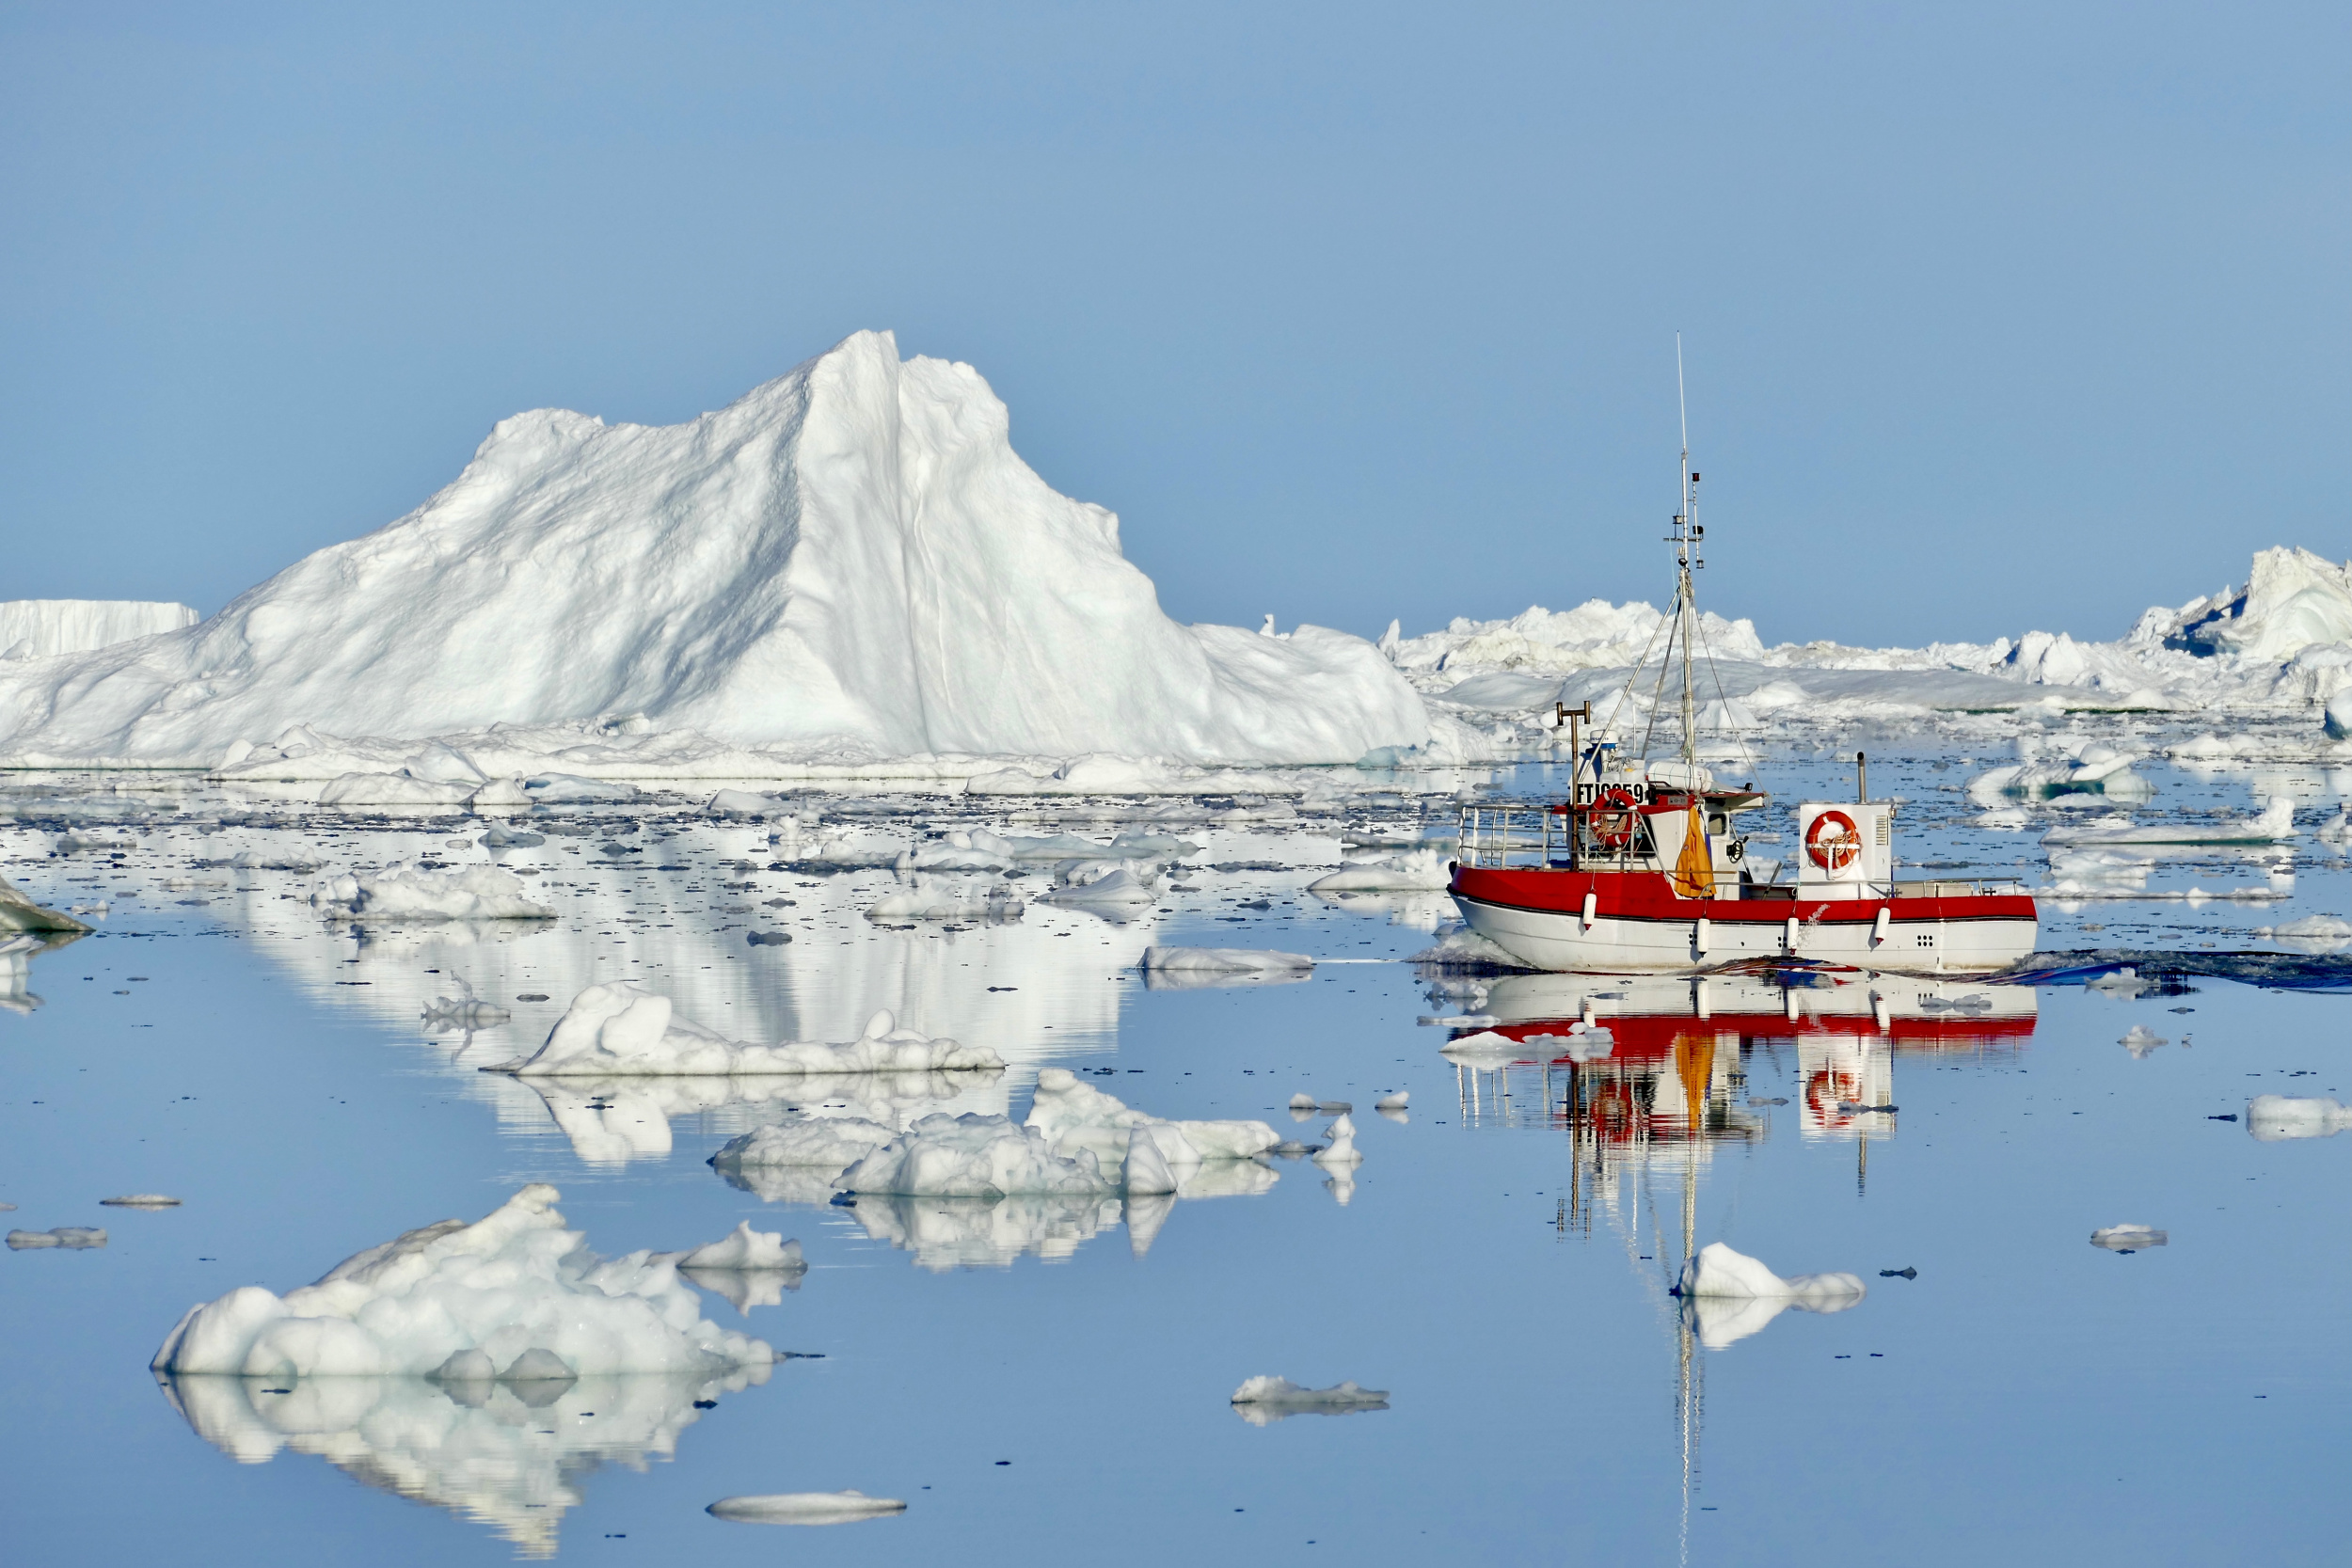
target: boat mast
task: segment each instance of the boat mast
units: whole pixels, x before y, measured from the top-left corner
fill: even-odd
[[[1681,698],[1682,758],[1686,766],[1686,783],[1695,779],[1696,753],[1692,644],[1697,630],[1692,574],[1704,562],[1694,554],[1704,531],[1695,521],[1695,486],[1699,476],[1691,468],[1688,440],[1687,407],[1680,337],[1677,335],[1677,397],[1681,429],[1681,450],[1678,478],[1680,507],[1675,517],[1673,542],[1677,548],[1678,576],[1676,612],[1680,642],[1683,683]]]

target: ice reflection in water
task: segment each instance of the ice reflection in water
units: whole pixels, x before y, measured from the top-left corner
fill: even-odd
[[[582,1501],[579,1481],[606,1463],[642,1471],[650,1461],[674,1458],[680,1434],[711,1401],[768,1378],[764,1365],[715,1379],[657,1375],[591,1376],[554,1386],[450,1385],[418,1377],[319,1377],[286,1382],[243,1377],[157,1374],[166,1398],[198,1433],[240,1464],[267,1464],[285,1449],[319,1456],[359,1481],[489,1525],[528,1558],[552,1557],[564,1512]]]
[[[705,1117],[706,1131],[737,1133],[795,1115],[850,1117],[898,1130],[930,1112],[1002,1114],[1001,1069],[913,1073],[777,1075],[714,1077],[632,1077],[596,1080],[537,1078],[518,1080],[537,1097],[580,1159],[592,1164],[614,1164],[672,1152],[671,1118],[687,1116]]]

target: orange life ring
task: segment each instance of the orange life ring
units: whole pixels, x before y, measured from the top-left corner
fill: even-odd
[[[1632,842],[1638,819],[1638,802],[1633,795],[1622,786],[1610,786],[1599,794],[1590,811],[1591,829],[1596,838],[1603,847],[1613,850],[1625,848]]]
[[[1842,871],[1858,858],[1862,850],[1862,840],[1853,819],[1842,811],[1832,809],[1820,813],[1807,827],[1804,838],[1805,851],[1816,865],[1833,873]]]

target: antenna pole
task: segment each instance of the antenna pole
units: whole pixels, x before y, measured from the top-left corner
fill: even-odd
[[[1695,722],[1692,645],[1696,629],[1696,613],[1693,595],[1694,546],[1702,536],[1695,523],[1695,476],[1691,469],[1688,439],[1687,399],[1680,334],[1677,333],[1677,397],[1681,434],[1681,448],[1678,480],[1680,509],[1675,518],[1675,541],[1677,552],[1677,592],[1676,608],[1681,641],[1683,685],[1681,703],[1682,756],[1687,768],[1686,785],[1695,779]]]

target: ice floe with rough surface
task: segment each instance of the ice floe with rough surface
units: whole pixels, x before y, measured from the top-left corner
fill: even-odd
[[[175,602],[68,599],[32,599],[0,602],[0,660],[34,659],[91,651],[136,639],[182,629],[196,625],[200,617],[194,608]]]
[[[1116,1180],[1104,1175],[1094,1152],[1083,1147],[1065,1156],[1040,1129],[1015,1124],[1009,1117],[936,1114],[918,1118],[908,1130],[845,1170],[837,1180],[841,1190],[854,1194],[994,1199],[1011,1196],[1104,1197],[1117,1192]]]
[[[2251,1100],[2246,1109],[2246,1125],[2250,1135],[2264,1142],[2329,1136],[2352,1128],[2352,1109],[2341,1105],[2332,1098],[2296,1098],[2265,1094]]]
[[[2312,954],[2333,953],[2352,946],[2352,921],[2330,915],[2312,915],[2286,922],[2275,927],[2258,927],[2253,934]]]
[[[0,877],[0,931],[87,933],[91,928],[82,921],[39,905],[25,895],[4,877]]]
[[[2127,820],[2103,821],[2081,827],[2060,827],[2043,835],[2042,844],[2054,846],[2188,845],[2260,844],[2284,841],[2297,835],[2292,800],[2283,796],[2271,799],[2258,817],[2243,821],[2188,821],[2160,824],[2131,824]]]
[[[2169,1234],[2164,1230],[2143,1225],[2127,1223],[2095,1229],[2090,1238],[2091,1244],[2107,1250],[2126,1253],[2169,1244]]]
[[[729,1521],[796,1526],[828,1526],[882,1517],[904,1513],[908,1504],[899,1499],[869,1497],[852,1488],[839,1492],[776,1494],[725,1497],[707,1506],[707,1513]]]
[[[899,1029],[887,1010],[874,1013],[859,1039],[843,1043],[794,1042],[768,1045],[731,1041],[675,1014],[672,1001],[626,982],[611,982],[580,991],[536,1054],[485,1069],[524,1076],[622,1077],[630,1075],[742,1076],[779,1074],[899,1073],[1001,1069],[1005,1062],[993,1050]]]
[[[1445,848],[1429,848],[1349,865],[1309,883],[1308,892],[1318,894],[1406,891],[1443,891],[1451,886],[1451,854]]]
[[[1325,1388],[1305,1387],[1283,1377],[1267,1375],[1248,1378],[1230,1398],[1232,1406],[1246,1420],[1262,1427],[1295,1415],[1343,1415],[1390,1409],[1388,1390],[1365,1389],[1351,1380]]]
[[[835,1176],[898,1136],[895,1129],[855,1117],[800,1117],[784,1123],[761,1127],[730,1139],[707,1162],[722,1171],[770,1168],[803,1168],[826,1171]]]
[[[1781,1278],[1760,1261],[1721,1243],[1711,1243],[1685,1264],[1677,1288],[1701,1339],[1708,1349],[1720,1349],[1760,1331],[1781,1312],[1791,1307],[1815,1313],[1836,1313],[1856,1306],[1867,1292],[1861,1278],[1842,1272]]]
[[[378,872],[351,873],[329,879],[313,890],[309,902],[334,914],[371,919],[430,920],[543,920],[555,918],[553,911],[526,897],[521,879],[502,867],[487,865],[440,869],[394,865]]]
[[[6,1243],[10,1250],[32,1250],[56,1248],[78,1250],[102,1248],[107,1245],[107,1233],[102,1228],[79,1227],[60,1227],[45,1231],[12,1229],[7,1233]]]
[[[1136,1109],[1062,1068],[1045,1068],[1039,1072],[1031,1107],[1024,1126],[1041,1134],[1057,1154],[1088,1151],[1104,1167],[1115,1167],[1127,1157],[1133,1131],[1145,1130],[1168,1164],[1181,1171],[1207,1161],[1249,1160],[1276,1146],[1281,1139],[1269,1124],[1252,1119],[1207,1120],[1169,1120]]]
[[[772,1361],[771,1347],[703,1320],[699,1301],[667,1259],[644,1251],[609,1259],[596,1257],[554,1208],[559,1193],[546,1184],[531,1184],[480,1222],[442,1221],[353,1255],[315,1282],[279,1296],[259,1286],[244,1286],[185,1313],[151,1362],[158,1372],[291,1378],[435,1374],[465,1383],[553,1381],[599,1374],[653,1372],[709,1376]]]

